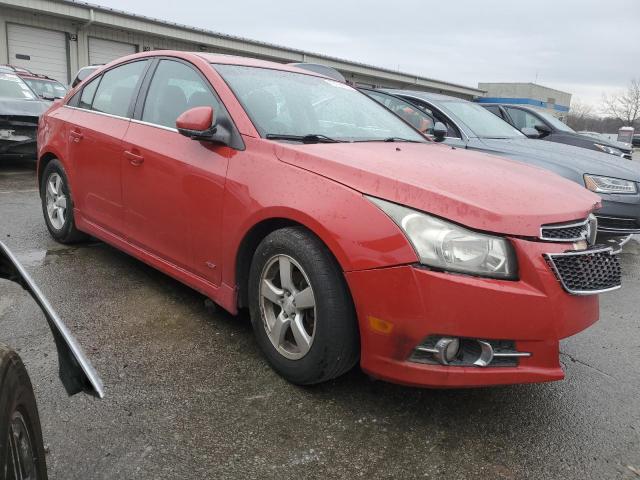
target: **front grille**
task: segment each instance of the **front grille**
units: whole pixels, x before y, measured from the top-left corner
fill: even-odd
[[[550,254],[546,255],[552,269],[565,290],[571,294],[580,295],[596,294],[616,289],[621,286],[621,268],[618,256],[614,254],[612,248],[608,247],[576,252],[567,252],[559,254]]]
[[[5,115],[0,115],[0,128],[37,128],[40,119],[36,116],[27,116]]]
[[[610,217],[602,216],[598,216],[599,227],[601,231],[623,233],[640,233],[640,224],[638,220],[631,218]]]
[[[541,233],[540,238],[543,240],[557,242],[575,242],[583,240],[590,240],[597,230],[597,221],[593,215],[587,219],[577,222],[543,225],[541,228]]]

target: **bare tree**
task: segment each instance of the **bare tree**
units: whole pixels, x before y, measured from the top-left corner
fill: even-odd
[[[571,103],[570,110],[567,115],[566,122],[568,125],[577,130],[584,130],[588,129],[587,125],[590,123],[594,116],[592,106],[574,99]]]
[[[628,126],[635,126],[635,124],[640,118],[640,78],[632,79],[626,91],[609,96],[603,93],[603,109],[606,114],[618,119]]]

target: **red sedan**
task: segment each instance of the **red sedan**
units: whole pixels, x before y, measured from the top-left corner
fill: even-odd
[[[559,362],[559,340],[583,330],[598,319],[598,293],[620,287],[620,264],[611,249],[593,246],[595,227],[592,211],[598,207],[598,197],[575,184],[547,172],[502,159],[434,144],[378,103],[345,84],[296,67],[231,56],[164,51],[138,54],[120,59],[92,75],[43,116],[39,131],[39,181],[44,217],[52,237],[63,243],[76,242],[91,234],[195,288],[233,314],[248,307],[258,345],[273,368],[292,383],[313,384],[342,375],[359,361],[363,370],[376,377],[411,385],[449,387],[548,381],[564,378]]]

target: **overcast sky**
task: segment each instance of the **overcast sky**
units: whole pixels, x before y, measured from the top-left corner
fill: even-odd
[[[405,0],[360,2],[353,0],[326,0],[310,2],[302,0],[184,0],[180,1],[138,0],[90,0],[94,3],[126,11],[220,32],[296,48],[472,86],[484,81],[533,82],[574,93],[573,99],[599,107],[602,93],[623,89],[632,77],[640,77],[640,0],[441,0]]]

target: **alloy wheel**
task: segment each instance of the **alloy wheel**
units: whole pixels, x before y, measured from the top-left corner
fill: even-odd
[[[51,224],[56,230],[61,230],[64,226],[66,220],[67,208],[67,197],[63,190],[63,180],[59,173],[54,172],[48,177],[46,188],[46,205],[48,217]]]
[[[316,305],[315,296],[307,275],[298,262],[286,255],[275,255],[265,265],[260,280],[260,305],[265,331],[272,344],[281,355],[291,360],[298,360],[304,357],[310,350],[314,339],[316,328]]]

